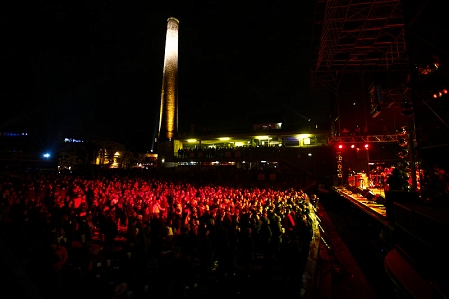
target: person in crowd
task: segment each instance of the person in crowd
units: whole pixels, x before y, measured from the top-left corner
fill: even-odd
[[[167,294],[167,298],[187,298],[186,290],[187,280],[190,273],[190,266],[188,260],[184,257],[180,248],[175,246],[172,251],[164,257],[165,270],[164,274]]]
[[[255,259],[255,250],[254,241],[252,235],[252,230],[249,226],[242,233],[240,240],[240,247],[242,255],[242,261],[247,275],[250,275],[251,269],[252,266]]]
[[[58,273],[62,272],[63,268],[66,263],[68,259],[68,252],[64,246],[60,243],[60,239],[56,239],[52,242],[51,247],[56,255],[57,257],[57,261],[55,258],[55,262],[53,267],[55,272]]]
[[[105,218],[104,222],[101,229],[104,237],[104,249],[106,253],[110,256],[113,250],[114,246],[115,238],[117,237],[118,233],[118,227],[112,215],[107,215]]]
[[[270,225],[270,221],[268,217],[267,213],[265,213],[262,219],[262,223],[260,231],[260,245],[261,251],[266,259],[267,259],[271,256],[271,252],[272,252],[270,247],[272,236],[273,236],[272,231]]]
[[[138,224],[138,220],[137,218],[132,216],[131,218],[130,216],[126,235],[126,241],[129,245],[130,243],[135,244],[137,241],[137,237],[139,230]]]

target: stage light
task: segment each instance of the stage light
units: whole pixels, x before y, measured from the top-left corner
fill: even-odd
[[[343,148],[343,145],[339,144],[341,145],[338,145],[338,148],[341,149]]]
[[[355,148],[355,145],[353,144],[352,143],[351,148]]]
[[[442,92],[439,92],[438,95],[440,97],[442,97],[443,93],[442,95]]]
[[[446,89],[444,89],[442,90],[443,94],[447,94],[448,92],[448,90]]]
[[[400,137],[398,139],[398,144],[403,147],[405,147],[409,144],[408,143],[407,139]]]
[[[405,150],[398,152],[398,157],[402,159],[404,159],[408,157],[409,153],[409,151],[405,149]]]
[[[436,98],[439,96],[437,94],[433,94],[433,97]]]
[[[365,149],[368,149],[369,145],[367,144],[364,145]]]

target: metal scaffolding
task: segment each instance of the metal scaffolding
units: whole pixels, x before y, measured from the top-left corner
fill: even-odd
[[[339,136],[329,137],[328,140],[328,144],[343,143],[355,143],[359,142],[366,143],[377,143],[394,142],[398,142],[398,138],[400,138],[400,134],[389,134],[387,135],[379,135],[357,136]]]
[[[400,0],[316,0],[314,35],[313,41],[312,82],[322,84],[336,92],[342,75],[349,73],[370,71],[403,70],[409,67],[405,53],[406,45],[404,30],[404,14]]]

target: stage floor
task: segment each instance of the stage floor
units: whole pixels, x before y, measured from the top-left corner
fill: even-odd
[[[334,190],[339,194],[347,199],[357,207],[372,217],[379,221],[383,224],[388,225],[385,205],[380,202],[385,202],[385,192],[383,188],[371,188],[365,189],[375,195],[371,200],[370,200],[359,193],[355,193],[343,187],[339,186],[334,186]],[[380,200],[375,201],[379,198]]]

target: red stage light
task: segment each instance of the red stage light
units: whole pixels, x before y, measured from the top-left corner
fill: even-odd
[[[355,148],[355,145],[351,145],[351,148]]]
[[[343,145],[339,144],[341,145],[338,145],[338,148],[341,149],[343,148]]]
[[[366,143],[364,147],[367,149],[368,149],[369,145],[367,144]]]
[[[448,90],[447,89],[443,89],[442,93],[443,92],[445,94],[449,93],[448,92]]]

